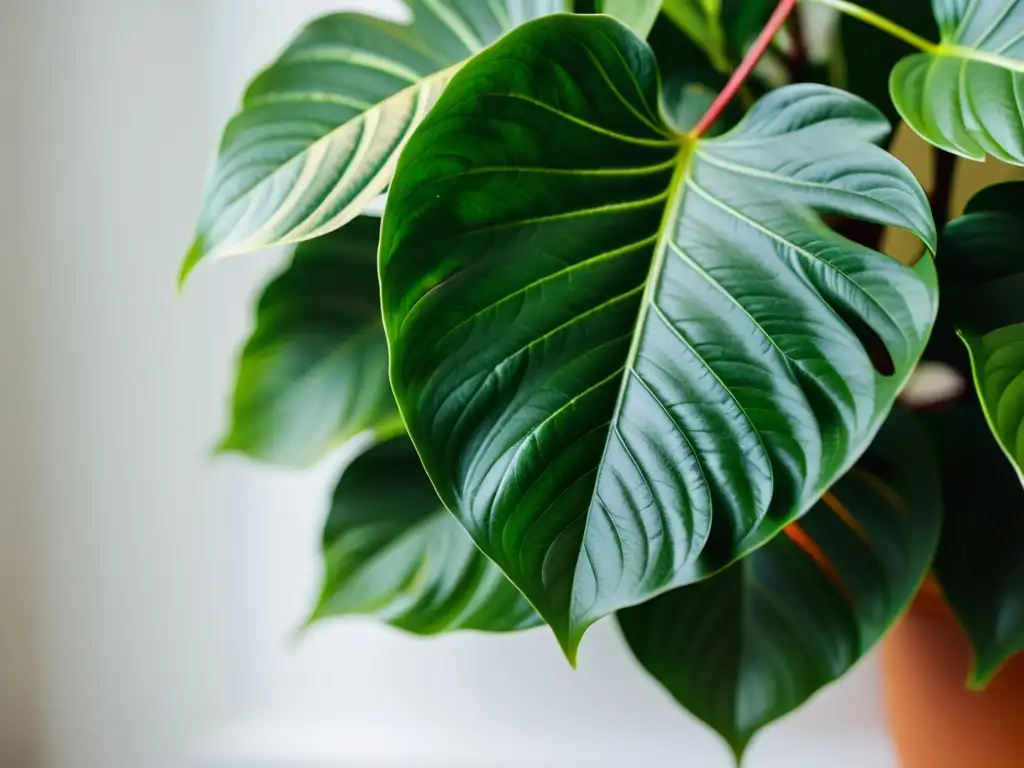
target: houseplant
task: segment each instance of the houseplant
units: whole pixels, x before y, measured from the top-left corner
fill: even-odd
[[[957,158],[1024,164],[1024,0],[986,0],[856,4],[836,0],[718,0],[487,0],[406,0],[412,20],[401,24],[343,12],[310,23],[252,83],[224,134],[182,277],[203,261],[281,244],[297,244],[289,267],[267,287],[242,356],[225,450],[302,467],[339,448],[349,453],[324,529],[324,591],[312,617],[367,613],[411,632],[512,631],[547,623],[572,664],[587,627],[613,613],[637,659],[682,705],[722,734],[739,758],[753,735],[847,671],[897,621],[930,571],[974,644],[971,685],[982,686],[1024,645],[1019,515],[1024,329],[1013,294],[1021,271],[1024,187],[1011,183],[986,190],[949,224],[950,179]],[[923,358],[960,370],[975,386],[922,414],[895,404]],[[935,148],[936,182],[930,198],[910,171],[884,148],[897,115]],[[809,57],[800,12],[808,4],[841,13],[830,60]],[[919,241],[919,257],[905,264],[879,251],[885,227],[907,230]],[[1007,489],[981,510],[969,490],[979,484]],[[387,189],[383,221],[359,215]]]

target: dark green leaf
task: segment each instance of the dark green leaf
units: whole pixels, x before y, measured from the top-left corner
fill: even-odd
[[[318,19],[302,30],[273,64],[257,76],[246,91],[240,112],[227,124],[216,163],[206,187],[195,240],[183,266],[183,277],[201,260],[314,238],[339,228],[360,213],[368,202],[386,188],[403,144],[463,61],[523,21],[564,9],[564,0],[405,0],[413,19],[406,25],[354,13],[337,13]]]
[[[990,155],[1009,163],[1024,164],[1024,49],[1024,0],[932,0],[942,42],[929,51],[912,55],[902,60],[892,72],[891,85],[892,96],[899,113],[914,130],[929,142],[951,153],[978,160]]]
[[[1019,479],[992,438],[978,402],[971,400],[926,415],[940,459],[944,498],[944,522],[935,571],[946,599],[970,638],[973,649],[973,661],[968,682],[974,687],[982,687],[1010,657],[1024,649],[1024,498]]]
[[[1024,467],[1024,302],[1020,301],[1024,293],[1024,182],[1011,182],[990,188],[970,202],[966,214],[947,226],[942,238],[941,277],[951,316],[970,353],[975,385],[986,417],[999,443],[1019,475]]]
[[[721,9],[720,15],[725,34],[727,50],[735,61],[739,61],[746,50],[765,26],[779,0],[719,0]]]
[[[850,16],[843,14],[840,18],[840,48],[833,56],[842,60],[840,65],[843,76],[835,83],[868,100],[883,112],[892,123],[900,118],[890,95],[889,83],[892,70],[901,59],[915,52],[914,48],[902,40]],[[936,39],[937,31],[929,0],[859,0],[858,5],[880,14],[927,39]]]
[[[718,71],[728,74],[742,55],[746,47],[761,32],[778,0],[663,0],[663,13],[695,43],[706,53],[711,62]]]
[[[482,53],[460,72],[406,148],[389,195],[380,253],[383,303],[392,357],[392,382],[409,431],[444,502],[546,618],[571,657],[584,630],[601,616],[709,575],[762,543],[808,509],[869,444],[919,357],[934,318],[936,302],[932,259],[911,268],[836,235],[819,217],[825,211],[905,227],[930,245],[935,237],[925,196],[909,170],[871,142],[884,141],[889,126],[870,104],[825,86],[791,86],[766,95],[737,128],[718,138],[697,140],[672,132],[658,115],[658,77],[650,50],[620,23],[600,16],[563,16],[530,23]],[[867,349],[884,357],[886,371],[875,370]]]
[[[322,595],[313,619],[336,615],[369,614],[394,626],[420,634],[435,634],[457,630],[512,631],[540,625],[537,614],[494,564],[484,557],[454,518],[442,507],[407,437],[371,447],[346,468],[338,484],[324,532],[323,548],[326,570]]]
[[[404,431],[388,382],[388,352],[380,315],[376,261],[380,219],[361,216],[339,231],[299,245],[288,268],[267,286],[258,304],[255,329],[242,354],[233,401],[231,428],[221,447],[267,461],[296,467],[310,464],[358,433],[369,429],[382,437]]]
[[[685,707],[719,732],[739,757],[756,731],[794,710],[824,686],[839,678],[871,648],[910,602],[928,570],[938,539],[941,522],[939,479],[925,431],[904,411],[893,412],[861,463],[840,480],[802,520],[787,527],[786,532],[721,573],[695,585],[677,589],[644,604],[618,613],[619,623],[638,660]]]

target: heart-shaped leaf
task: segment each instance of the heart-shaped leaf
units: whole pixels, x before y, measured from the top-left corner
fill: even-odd
[[[257,307],[256,327],[242,354],[234,393],[231,427],[221,446],[222,450],[237,451],[258,459],[291,466],[308,466],[361,431],[372,430],[381,439],[404,430],[388,381],[388,351],[380,314],[376,261],[380,219],[361,216],[341,230],[299,245],[285,271],[268,285]]]
[[[1012,182],[988,188],[971,201],[964,215],[950,224],[943,233],[941,244],[941,276],[944,294],[948,297],[950,315],[969,351],[977,392],[988,422],[1001,447],[1024,482],[1024,455],[1024,304],[1020,301],[1024,293],[1024,182]]]
[[[933,9],[939,25],[941,42],[927,51],[910,56],[901,61],[891,73],[891,94],[900,115],[923,138],[942,149],[972,159],[983,160],[988,154],[1009,163],[1024,164],[1024,6],[1024,0],[933,0]]]
[[[371,447],[346,468],[336,488],[323,539],[325,570],[323,591],[313,619],[352,614],[370,615],[402,629],[422,635],[468,629],[499,632],[525,629],[542,623],[534,610],[494,564],[478,550],[464,530],[440,503],[407,436]]]
[[[926,198],[909,170],[871,142],[884,140],[889,126],[869,103],[825,86],[793,86],[769,93],[734,131],[700,141],[671,131],[658,114],[658,75],[650,50],[619,22],[601,16],[555,16],[525,25],[472,60],[456,77],[405,149],[389,195],[380,250],[383,307],[391,354],[391,381],[411,436],[444,502],[553,628],[571,658],[584,630],[601,616],[709,575],[762,543],[812,506],[869,444],[919,357],[934,318],[936,302],[932,259],[911,268],[839,236],[821,221],[825,211],[908,228],[931,247],[934,234]],[[876,371],[865,345],[884,359]]]
[[[927,573],[938,540],[941,523],[941,497],[938,474],[925,431],[906,412],[894,411],[860,464],[841,479],[805,517],[785,528],[785,533],[709,580],[675,590],[617,615],[628,644],[644,667],[686,708],[720,733],[740,757],[753,735],[765,725],[793,711],[824,686],[840,677],[872,647],[910,602]]]
[[[316,20],[301,31],[280,56],[248,86],[240,112],[226,125],[217,161],[207,184],[194,242],[183,265],[182,278],[201,260],[314,238],[338,228],[361,213],[366,204],[387,187],[402,146],[462,62],[523,21],[563,10],[565,0],[404,0],[413,18],[407,25],[355,13],[336,13]]]

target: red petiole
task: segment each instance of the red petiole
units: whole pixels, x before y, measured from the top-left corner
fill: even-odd
[[[690,138],[699,138],[713,125],[746,81],[776,35],[785,23],[797,4],[797,0],[780,0],[768,22],[724,87],[702,118],[689,134]]]

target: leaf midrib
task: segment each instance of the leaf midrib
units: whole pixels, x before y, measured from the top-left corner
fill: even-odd
[[[1024,61],[1011,58],[1003,55],[953,43],[942,42],[935,49],[927,54],[937,58],[941,57],[963,59],[979,63],[984,63],[1015,72],[1024,73]]]

